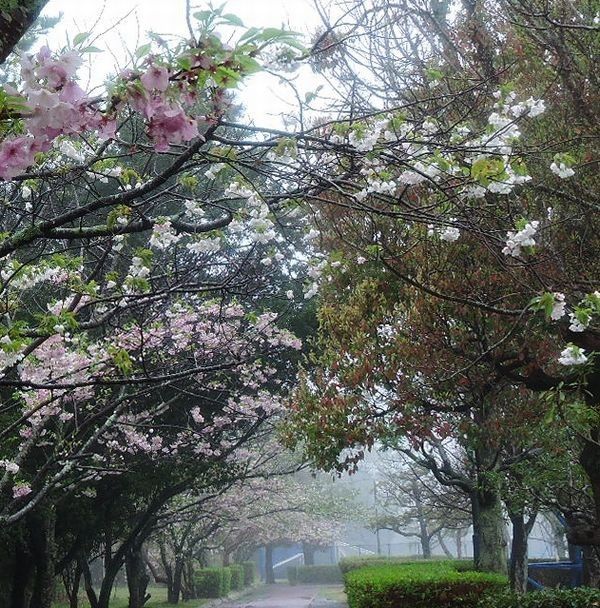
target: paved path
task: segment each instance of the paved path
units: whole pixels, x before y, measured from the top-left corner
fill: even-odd
[[[248,597],[235,600],[231,602],[225,602],[220,605],[220,608],[344,608],[345,604],[329,600],[319,598],[319,591],[322,587],[310,585],[301,585],[293,586],[276,584],[262,587],[254,593]]]

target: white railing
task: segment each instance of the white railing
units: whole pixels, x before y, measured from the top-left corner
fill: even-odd
[[[297,559],[300,559],[300,563],[302,564],[304,559],[304,556],[302,552],[300,552],[291,557],[281,561],[273,565],[274,570],[279,567],[283,566]]]

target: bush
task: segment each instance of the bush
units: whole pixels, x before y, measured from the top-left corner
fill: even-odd
[[[195,584],[198,597],[205,598],[217,598],[222,596],[223,580],[223,568],[204,568],[195,572]]]
[[[221,586],[220,591],[220,596],[223,597],[229,594],[231,590],[232,573],[230,567],[221,568],[222,572]]]
[[[287,573],[288,583],[291,585],[296,585],[298,582],[298,567],[296,566],[289,566],[287,569]]]
[[[410,606],[410,608],[475,608],[483,594],[490,592],[497,592],[506,588],[507,578],[501,575],[468,571],[460,572],[453,568],[451,561],[433,561],[422,563],[400,563],[369,566],[352,570],[345,575],[345,584],[350,608],[395,608],[399,606]]]
[[[588,588],[576,588],[578,589],[536,591],[523,595],[513,593],[508,591],[481,599],[476,608],[591,608],[595,606],[600,606],[600,590]]]
[[[229,567],[231,574],[231,590],[236,591],[242,589],[244,585],[244,567],[238,564],[234,564]]]
[[[422,565],[431,563],[438,564],[451,564],[452,569],[462,571],[473,570],[474,566],[472,560],[449,560],[444,558],[428,560],[420,559],[413,557],[396,557],[374,556],[369,556],[365,557],[355,557],[343,558],[339,563],[339,567],[344,574],[353,570],[360,569],[368,566],[405,564]]]
[[[296,566],[288,567],[287,572],[288,581],[290,585],[301,584],[337,584],[343,582],[342,573],[338,565],[328,565]]]
[[[244,586],[250,586],[254,584],[256,579],[256,566],[255,562],[251,561],[246,561],[241,564],[244,570]]]

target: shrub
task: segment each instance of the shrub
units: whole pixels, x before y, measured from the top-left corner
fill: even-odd
[[[298,567],[296,566],[289,566],[287,569],[287,575],[288,581],[290,585],[296,585],[298,582]]]
[[[499,594],[491,595],[481,599],[476,608],[591,608],[595,606],[600,607],[600,590],[588,588],[576,588],[578,589],[554,590],[537,591],[522,595],[507,591]]]
[[[242,589],[244,585],[244,567],[239,564],[234,564],[229,567],[231,574],[231,590],[236,591]]]
[[[204,568],[195,572],[195,584],[198,597],[205,598],[217,598],[222,596],[223,580],[223,568]]]
[[[223,597],[229,594],[231,590],[232,573],[230,567],[221,568],[222,572],[221,586],[220,591],[220,596]]]
[[[437,564],[451,564],[452,569],[463,571],[471,570],[474,568],[472,560],[458,560],[438,559],[426,560],[413,557],[396,557],[374,556],[369,556],[365,557],[355,557],[343,558],[339,563],[339,567],[343,574],[351,571],[369,566],[406,564],[421,565],[432,563]]]
[[[399,606],[410,606],[410,608],[475,608],[483,594],[502,590],[506,587],[507,579],[501,575],[468,571],[460,572],[453,568],[450,560],[436,562],[382,564],[351,570],[345,576],[345,584],[350,608],[395,608]]]
[[[244,585],[247,586],[253,585],[255,583],[256,575],[256,564],[252,561],[246,561],[241,564],[244,570]]]
[[[322,565],[298,566],[296,569],[297,582],[301,584],[334,584],[342,582],[342,572],[337,564],[331,565]]]

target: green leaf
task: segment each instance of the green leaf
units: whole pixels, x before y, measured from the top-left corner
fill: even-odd
[[[151,48],[151,43],[147,43],[147,44],[142,45],[136,49],[135,53],[135,57],[137,58],[141,58],[148,54],[150,52]]]
[[[73,40],[73,45],[76,46],[80,45],[82,43],[90,36],[90,32],[82,32],[77,34],[76,34]]]
[[[237,15],[229,13],[227,14],[222,15],[221,19],[225,22],[230,24],[231,25],[243,27],[244,25],[243,21],[237,16]]]
[[[104,52],[103,50],[98,47],[92,46],[87,46],[89,47],[82,48],[81,51],[83,53],[99,53]]]

